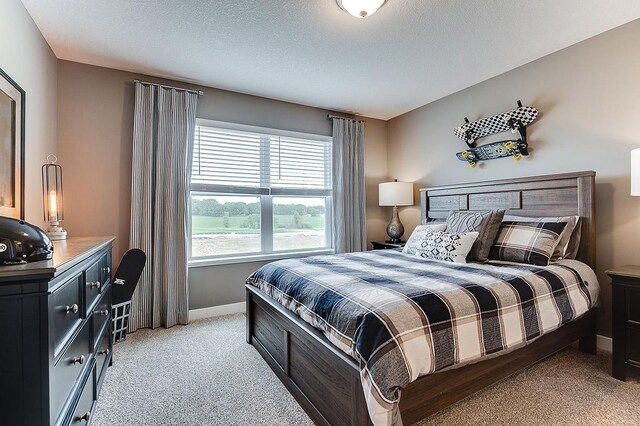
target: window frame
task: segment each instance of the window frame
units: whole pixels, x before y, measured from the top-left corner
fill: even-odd
[[[209,185],[189,182],[189,199],[193,194],[227,196],[257,196],[260,200],[260,231],[261,251],[257,253],[224,254],[211,256],[193,257],[192,252],[192,221],[191,206],[189,205],[187,221],[188,251],[188,267],[197,267],[241,263],[257,262],[322,254],[332,254],[336,252],[333,246],[333,217],[332,213],[333,193],[332,189],[326,190],[282,188],[251,188],[235,187],[231,185]],[[273,199],[280,196],[285,197],[306,197],[321,198],[325,200],[325,247],[273,251]],[[329,136],[277,129],[197,118],[196,126],[209,127],[226,130],[256,133],[263,135],[297,138],[328,143],[332,148],[333,138]],[[261,150],[270,146],[261,145]]]

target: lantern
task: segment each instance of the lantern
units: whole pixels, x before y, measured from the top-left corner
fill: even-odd
[[[64,206],[63,191],[62,168],[57,162],[57,157],[52,154],[47,157],[48,163],[42,166],[43,209],[44,217],[45,221],[49,223],[49,227],[47,233],[51,240],[63,240],[67,238],[67,232],[60,226],[60,222],[64,219]]]

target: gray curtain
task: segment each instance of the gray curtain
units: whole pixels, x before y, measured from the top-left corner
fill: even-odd
[[[338,118],[333,118],[333,213],[334,227],[333,236],[336,253],[346,253],[366,250],[365,182],[364,177],[364,122],[355,120]]]
[[[130,246],[142,249],[147,254],[147,263],[132,300],[129,332],[140,328],[168,327],[188,323],[187,244],[187,215],[189,211],[189,185],[198,94],[136,82],[133,145]]]

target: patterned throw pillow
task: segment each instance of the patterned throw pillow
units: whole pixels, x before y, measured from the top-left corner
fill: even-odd
[[[473,244],[478,236],[478,232],[460,233],[434,232],[428,231],[416,251],[415,256],[426,258],[458,263],[466,263],[467,256]]]
[[[560,236],[559,242],[555,249],[550,261],[552,262],[562,259],[575,259],[579,246],[581,234],[580,220],[579,216],[542,217],[534,217],[514,216],[505,214],[502,221],[519,222],[566,222],[566,226]]]
[[[446,223],[437,223],[433,224],[417,225],[410,237],[407,241],[402,251],[403,253],[412,254],[412,255],[416,253],[416,250],[424,238],[428,231],[437,232],[445,231],[446,227]]]
[[[447,232],[455,233],[474,232],[478,232],[479,236],[469,254],[469,260],[474,260],[482,262],[488,260],[488,256],[502,222],[505,210],[487,210],[485,211],[455,211],[450,214],[447,219]]]
[[[566,222],[516,222],[504,221],[501,226],[494,244],[491,249],[489,257],[492,260],[498,260],[515,262],[543,266],[547,266],[556,246],[557,246],[562,232],[566,226]]]

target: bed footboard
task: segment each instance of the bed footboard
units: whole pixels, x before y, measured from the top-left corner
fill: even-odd
[[[359,374],[359,367],[354,360],[329,343],[320,332],[310,327],[299,318],[251,286],[246,286],[247,342],[255,347],[281,381],[311,418],[317,425],[353,425],[362,426],[370,424]]]
[[[255,347],[277,376],[315,423],[319,425],[345,425],[360,426],[371,425],[366,406],[357,363],[334,346],[317,330],[254,287],[246,285],[247,342]],[[596,309],[593,308],[579,320],[574,321],[520,349],[500,356],[457,368],[425,376],[410,384],[403,390],[400,405],[401,415],[405,424],[411,424],[437,412],[511,375],[521,371],[543,360],[577,341],[581,350],[590,353],[596,353]]]

